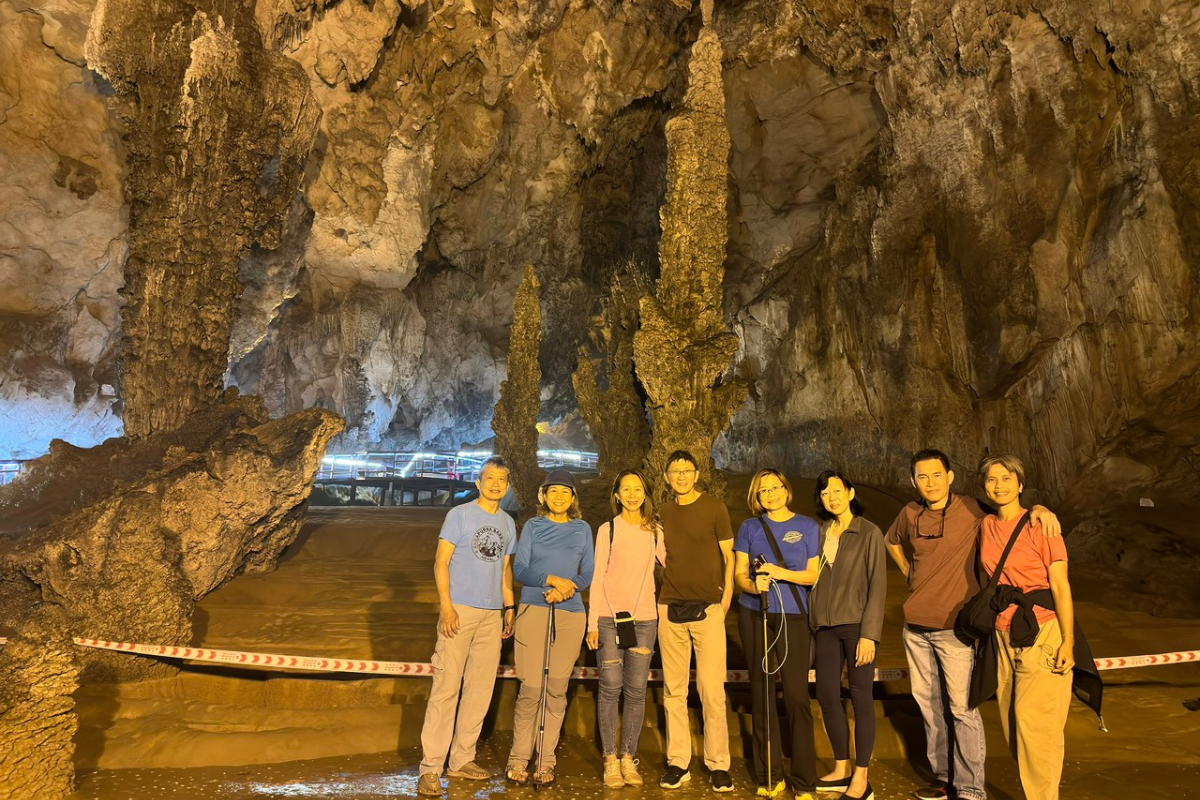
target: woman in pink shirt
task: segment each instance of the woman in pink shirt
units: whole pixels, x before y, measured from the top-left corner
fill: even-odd
[[[613,788],[625,785],[640,786],[644,782],[638,772],[636,756],[643,720],[650,661],[656,639],[658,619],[655,597],[654,566],[659,547],[660,531],[644,475],[638,470],[624,470],[616,477],[610,498],[614,519],[600,526],[595,543],[595,571],[590,593],[587,645],[598,652],[597,660],[600,670],[598,710],[604,765],[603,784]],[[618,755],[618,704],[624,692],[624,721]]]
[[[998,583],[999,614],[996,621],[998,689],[997,694],[1004,736],[1017,759],[1022,786],[1027,800],[1054,800],[1058,799],[1064,752],[1064,729],[1071,698],[1075,640],[1073,603],[1068,581],[1067,552],[1062,537],[1046,538],[1037,523],[1029,522],[1021,531],[1005,561]],[[989,456],[980,463],[978,476],[997,513],[983,519],[979,559],[989,575],[993,574],[1011,537],[1023,517],[1028,513],[1021,503],[1025,475],[1024,464],[1016,456]]]

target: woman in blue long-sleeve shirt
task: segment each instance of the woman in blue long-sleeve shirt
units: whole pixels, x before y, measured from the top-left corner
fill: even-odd
[[[514,737],[506,772],[507,779],[522,784],[530,779],[529,765],[538,741],[538,720],[546,642],[553,604],[554,637],[551,649],[546,695],[545,730],[538,770],[531,777],[536,784],[546,785],[554,782],[555,751],[566,709],[566,690],[586,629],[586,612],[579,592],[590,585],[595,564],[591,528],[581,520],[573,474],[561,469],[550,472],[539,493],[539,515],[526,523],[517,544],[514,561],[514,577],[523,585],[516,622],[515,643],[516,673],[521,682],[514,714]]]

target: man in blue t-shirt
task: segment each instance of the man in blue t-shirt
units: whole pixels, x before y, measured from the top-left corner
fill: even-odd
[[[434,676],[422,730],[423,753],[417,793],[433,797],[442,795],[441,774],[449,755],[449,777],[488,780],[492,774],[474,762],[476,745],[492,696],[499,664],[502,639],[512,635],[515,618],[512,563],[516,540],[515,524],[511,516],[499,508],[509,484],[509,470],[501,458],[493,457],[483,463],[477,485],[480,495],[475,502],[450,509],[443,524],[435,558],[435,576],[440,606],[438,636],[433,658]]]
[[[808,618],[808,588],[817,580],[820,528],[815,520],[791,511],[792,490],[786,478],[777,469],[761,470],[752,480],[747,503],[755,515],[742,524],[734,541],[734,582],[742,592],[739,604],[738,628],[749,671],[753,713],[753,768],[757,778],[759,796],[776,797],[788,785],[797,800],[813,799],[817,788],[812,718],[808,684],[810,637]],[[791,733],[790,765],[784,770],[778,714],[774,713],[776,676],[782,685]],[[769,648],[779,669],[769,677],[764,670],[764,659]],[[762,599],[767,598],[765,638]]]

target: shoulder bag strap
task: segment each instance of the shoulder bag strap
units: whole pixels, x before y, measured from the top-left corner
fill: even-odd
[[[775,556],[780,566],[786,568],[786,563],[779,546],[772,531],[766,521],[765,517],[759,515],[758,519],[763,528]],[[804,613],[805,607],[799,591],[799,587],[795,584],[790,582],[784,581],[788,585],[792,592],[800,613]]]
[[[1030,518],[1030,512],[1026,512],[1022,517],[1016,526],[1004,550],[995,570],[989,578],[988,587],[989,590],[995,589],[997,585],[1007,559],[1017,540],[1021,532]]]

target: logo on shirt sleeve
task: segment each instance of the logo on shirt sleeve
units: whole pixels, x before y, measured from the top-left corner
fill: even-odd
[[[799,542],[803,539],[803,533],[799,531],[793,530],[788,532],[784,535],[783,540],[785,543],[792,544]]]
[[[498,529],[490,526],[483,526],[474,533],[472,547],[474,553],[480,560],[491,563],[498,561],[505,551],[504,537]]]

